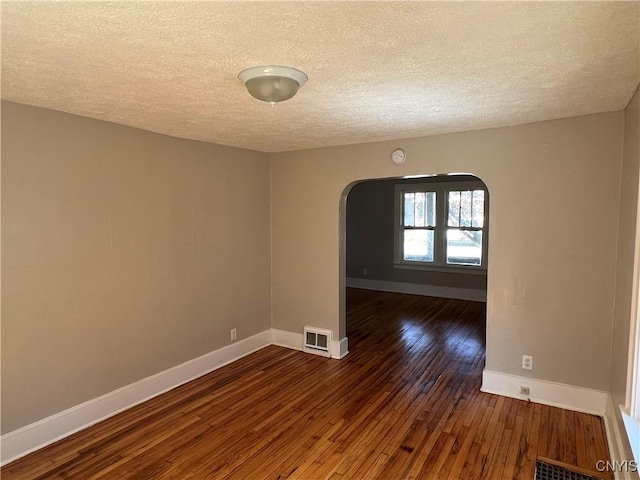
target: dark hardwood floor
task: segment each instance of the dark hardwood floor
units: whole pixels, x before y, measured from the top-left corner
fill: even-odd
[[[479,392],[484,358],[485,304],[351,289],[347,293],[350,354],[340,362],[275,346],[267,347],[236,362],[5,466],[0,473],[3,479],[270,479],[462,479],[533,479],[536,456],[546,457],[593,471],[596,460],[609,458],[601,418]]]

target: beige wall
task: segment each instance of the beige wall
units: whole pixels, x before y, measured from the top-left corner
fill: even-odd
[[[344,192],[351,183],[364,179],[465,171],[479,176],[488,186],[491,200],[488,281],[487,369],[602,390],[609,389],[611,336],[624,112],[613,112],[504,128],[386,142],[271,154],[272,221],[272,327],[300,333],[305,324],[332,329],[344,337],[344,216]],[[404,147],[408,156],[406,163],[397,167],[390,160],[390,152],[396,147]],[[522,353],[535,356],[533,373],[520,369]]]
[[[614,406],[625,403],[631,314],[632,288],[636,230],[636,224],[640,159],[640,91],[636,92],[625,112],[623,166],[620,187],[620,216],[618,230],[618,241],[614,320],[613,327],[610,392]],[[625,431],[619,409],[615,409],[620,431]],[[630,448],[625,438],[626,458],[632,459]]]
[[[177,139],[48,110],[2,102],[2,421],[4,433],[228,344],[229,329],[236,326],[240,339],[272,327],[300,333],[304,324],[330,328],[344,337],[345,195],[358,180],[465,171],[479,176],[487,185],[491,194],[488,297],[487,369],[527,376],[520,366],[522,353],[535,355],[532,377],[603,390],[619,391],[621,375],[615,342],[624,343],[626,325],[615,322],[613,358],[610,344],[616,274],[618,211],[632,219],[634,213],[624,209],[627,174],[623,175],[623,198],[620,193],[624,112],[614,112],[513,127],[394,141],[276,154],[266,154]],[[634,146],[628,109],[625,169],[637,167],[637,137]],[[403,166],[393,165],[388,155],[398,145],[406,149],[409,158]]]
[[[267,154],[172,138],[130,128],[47,110],[2,102],[2,428],[5,433],[228,344],[230,327],[237,327],[239,340],[270,328],[269,158]]]

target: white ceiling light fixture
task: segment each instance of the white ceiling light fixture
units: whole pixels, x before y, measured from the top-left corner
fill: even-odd
[[[287,100],[293,97],[301,86],[309,79],[305,73],[297,69],[291,67],[270,65],[249,68],[244,70],[239,73],[238,77],[245,85],[250,94],[256,99],[271,103],[272,106],[279,102]]]

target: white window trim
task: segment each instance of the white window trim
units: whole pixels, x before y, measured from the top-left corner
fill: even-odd
[[[488,251],[488,207],[489,201],[487,187],[480,181],[471,181],[450,182],[399,183],[395,185],[394,196],[394,268],[429,271],[486,275]],[[484,190],[485,194],[483,237],[482,258],[480,266],[466,265],[454,265],[446,263],[446,233],[447,227],[446,223],[448,204],[448,197],[447,192],[457,190]],[[434,237],[434,262],[425,262],[404,260],[403,255],[402,244],[404,225],[404,220],[401,213],[403,208],[403,193],[416,191],[436,193],[436,224]]]
[[[621,408],[625,428],[635,460],[640,462],[640,312],[639,308],[640,288],[640,192],[639,190],[637,202],[635,239],[633,265],[632,288],[630,315],[630,336],[627,375],[627,383],[625,403]]]
[[[638,298],[640,294],[640,192],[639,192],[637,208],[636,226],[634,252],[632,284],[632,290],[630,314],[630,338],[627,379],[627,391],[626,400],[624,408],[626,414],[636,421],[640,421],[640,313],[638,310]]]

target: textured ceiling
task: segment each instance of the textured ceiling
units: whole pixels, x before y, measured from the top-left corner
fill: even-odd
[[[525,123],[625,108],[640,78],[640,2],[124,2],[79,2],[2,2],[2,98],[12,101],[40,106],[186,138],[271,152],[408,137]],[[243,68],[265,64],[289,65],[307,72],[309,80],[296,97],[273,108],[250,97],[236,76]]]

